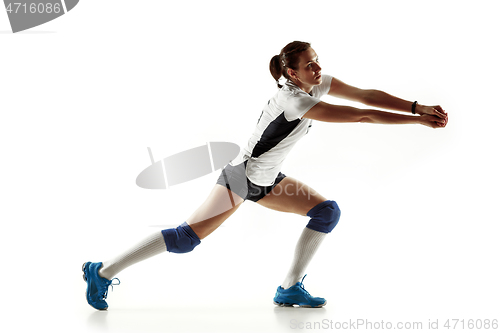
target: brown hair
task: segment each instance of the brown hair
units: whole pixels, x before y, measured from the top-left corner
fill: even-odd
[[[298,66],[300,53],[310,48],[310,43],[297,41],[295,41],[286,45],[281,51],[279,55],[275,55],[270,62],[270,70],[271,74],[276,81],[279,89],[283,86],[279,84],[278,80],[283,76],[288,79],[290,78],[287,72],[287,68],[290,68],[296,70]]]

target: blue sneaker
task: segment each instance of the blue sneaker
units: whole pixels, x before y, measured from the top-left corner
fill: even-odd
[[[89,304],[93,307],[98,310],[105,310],[109,307],[105,300],[107,296],[108,288],[110,286],[117,285],[121,284],[120,283],[119,279],[115,278],[111,280],[108,280],[99,276],[98,272],[102,265],[102,262],[95,263],[89,262],[85,262],[82,267],[83,274],[83,278],[87,283],[86,297]],[[112,284],[112,280],[118,280],[118,284]]]
[[[278,288],[276,294],[274,298],[274,304],[279,306],[292,307],[295,303],[301,307],[305,307],[318,308],[324,306],[327,302],[324,298],[316,297],[312,297],[304,288],[302,283],[305,277],[305,275],[300,283],[299,281],[293,286],[287,289],[283,289],[280,285]]]

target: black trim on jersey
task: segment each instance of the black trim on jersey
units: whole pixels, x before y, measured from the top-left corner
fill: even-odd
[[[276,146],[291,133],[300,122],[300,119],[297,119],[290,122],[285,119],[284,112],[275,119],[269,124],[262,134],[260,139],[257,143],[253,149],[251,157],[255,157],[257,158],[266,152],[270,150]]]

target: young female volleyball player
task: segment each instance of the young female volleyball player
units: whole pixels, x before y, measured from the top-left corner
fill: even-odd
[[[322,75],[318,57],[308,43],[296,41],[288,44],[270,61],[270,71],[277,83],[279,90],[268,102],[247,145],[234,160],[223,169],[217,183],[204,203],[179,227],[156,232],[127,251],[108,261],[95,263],[87,262],[83,264],[84,278],[87,283],[87,300],[90,305],[99,310],[107,309],[106,297],[108,289],[117,273],[133,264],[165,251],[176,253],[190,252],[237,210],[245,200],[250,200],[272,209],[285,212],[292,212],[310,218],[297,243],[290,268],[283,282],[277,289],[274,299],[275,304],[285,306],[321,307],[326,304],[325,298],[312,297],[304,288],[302,282],[306,268],[326,235],[333,230],[340,218],[340,210],[336,202],[325,198],[303,183],[281,173],[281,167],[285,158],[296,142],[306,134],[313,120],[328,122],[363,122],[383,124],[420,124],[435,128],[445,127],[448,119],[444,110],[439,106],[426,106],[398,98],[378,90],[364,90],[346,84],[332,76]],[[320,97],[326,94],[359,102],[375,107],[414,113],[409,115],[345,106],[333,105],[320,101]],[[282,75],[286,80],[283,86],[278,82]]]

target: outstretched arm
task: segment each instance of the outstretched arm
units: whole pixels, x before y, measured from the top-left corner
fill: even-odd
[[[302,117],[327,122],[337,122],[341,123],[350,122],[379,123],[377,124],[421,124],[433,128],[441,128],[446,126],[447,120],[437,116],[425,114],[420,116],[406,115],[370,109],[360,109],[348,106],[344,106],[334,105],[323,102],[319,102]]]
[[[330,86],[329,95],[362,103],[366,105],[391,110],[407,112],[411,112],[413,102],[407,101],[391,95],[383,91],[370,89],[360,89],[349,85],[335,78],[333,78]],[[417,104],[415,110],[418,115],[434,115],[446,120],[447,120],[447,115],[440,105],[432,106],[428,106]]]

